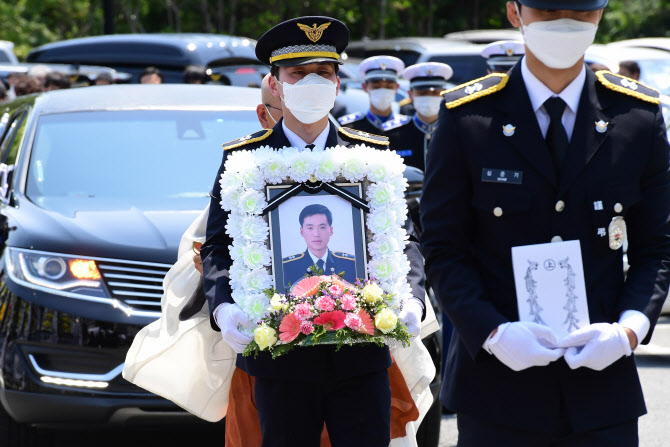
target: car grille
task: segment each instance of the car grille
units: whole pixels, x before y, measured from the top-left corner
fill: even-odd
[[[173,265],[119,260],[104,259],[98,261],[98,268],[112,297],[125,303],[132,308],[139,310],[160,312],[161,299],[163,292],[162,284],[165,275]]]

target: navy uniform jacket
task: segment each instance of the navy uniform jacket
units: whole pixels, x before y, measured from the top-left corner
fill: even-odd
[[[349,114],[338,118],[338,122],[342,125],[363,132],[374,134],[383,134],[383,129],[384,123],[391,121],[408,121],[409,117],[399,114],[394,114],[386,121],[382,121],[375,115],[369,111],[366,113],[358,112]]]
[[[392,362],[388,348],[369,344],[364,345],[344,346],[336,354],[334,345],[296,349],[275,359],[267,352],[259,353],[258,358],[238,356],[236,365],[251,375],[269,378],[318,381],[325,377],[347,378],[387,369]],[[283,131],[281,119],[272,130],[261,131],[224,146],[223,160],[216,176],[211,194],[210,212],[208,217],[205,243],[201,247],[204,275],[204,288],[210,311],[210,320],[214,330],[219,330],[213,317],[214,308],[223,303],[233,303],[229,281],[228,272],[232,262],[229,255],[229,246],[233,243],[225,231],[225,225],[229,214],[220,207],[220,189],[219,180],[222,173],[228,152],[235,149],[252,150],[266,145],[274,148],[291,147],[290,143]],[[423,261],[411,221],[408,218],[404,226],[410,236],[410,241],[405,250],[411,269],[408,280],[413,296],[422,301],[425,301]],[[353,146],[357,144],[366,144],[376,148],[385,148],[379,142],[387,142],[386,138],[373,135],[362,135],[350,129],[337,128],[331,122],[326,147],[343,146]]]
[[[486,339],[499,324],[519,320],[511,259],[511,247],[550,242],[554,237],[580,241],[591,323],[616,322],[624,310],[643,311],[652,323],[644,344],[648,342],[668,291],[670,258],[670,194],[669,149],[660,108],[652,90],[636,83],[633,89],[623,86],[619,77],[610,73],[600,80],[588,69],[568,152],[559,179],[555,176],[549,151],[544,140],[517,63],[508,75],[482,79],[480,89],[470,102],[463,86],[457,91],[445,93],[437,128],[428,150],[426,178],[421,202],[422,246],[428,279],[455,329],[447,361],[441,399],[449,409],[495,423],[539,432],[555,430],[561,399],[577,432],[635,419],[646,412],[634,357],[624,357],[600,372],[583,367],[572,371],[562,358],[548,365],[514,372],[481,348]],[[628,227],[628,259],[631,267],[625,279],[622,267],[622,249],[610,250],[604,230],[616,215],[624,217]],[[488,168],[523,173],[519,183],[482,181]],[[595,128],[599,121],[608,124],[602,133]]]
[[[402,156],[406,165],[412,166],[424,171],[425,169],[425,152],[438,123],[428,124],[419,119],[416,114],[409,121],[402,123],[395,122],[384,125],[384,135],[388,137],[390,144],[389,148],[395,151]]]
[[[283,258],[282,262],[283,264],[284,282],[288,289],[289,284],[294,285],[302,278],[313,274],[310,269],[314,264],[307,248],[304,252],[300,253]],[[342,252],[334,252],[329,249],[325,265],[323,269],[323,274],[328,275],[344,273],[343,278],[352,284],[356,282],[356,259],[354,255]]]

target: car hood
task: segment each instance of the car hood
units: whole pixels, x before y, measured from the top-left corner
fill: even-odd
[[[67,212],[48,210],[41,208],[24,198],[18,207],[5,209],[10,230],[8,245],[37,250],[87,256],[172,264],[176,261],[179,243],[184,232],[202,211],[200,210],[177,210],[163,211],[145,210],[132,206],[125,209],[101,210],[91,209],[71,210]]]

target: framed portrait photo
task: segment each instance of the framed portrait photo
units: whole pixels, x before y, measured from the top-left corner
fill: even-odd
[[[280,293],[287,293],[302,278],[320,272],[325,275],[341,274],[345,280],[353,284],[358,279],[367,279],[367,258],[364,216],[364,211],[345,198],[323,189],[315,193],[303,190],[283,201],[274,209],[268,212],[270,248],[272,253],[272,273],[276,289]],[[335,185],[353,197],[363,198],[363,188],[361,183],[336,183]],[[271,201],[294,185],[271,185],[266,188],[268,201]]]

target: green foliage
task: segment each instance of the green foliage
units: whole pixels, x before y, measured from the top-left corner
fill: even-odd
[[[282,21],[301,15],[327,15],[338,18],[347,24],[351,32],[351,40],[366,38],[416,36],[442,37],[445,33],[477,28],[508,28],[504,2],[499,0],[361,0],[285,0],[281,2],[268,0],[114,0],[114,28],[116,33],[149,32],[197,32],[239,35],[257,39],[272,26]],[[31,48],[50,42],[77,37],[102,34],[104,29],[103,0],[5,0],[0,3],[0,39],[14,41],[17,55],[22,59]],[[610,0],[603,17],[598,35],[599,42],[646,36],[670,36],[670,3],[666,0]]]

